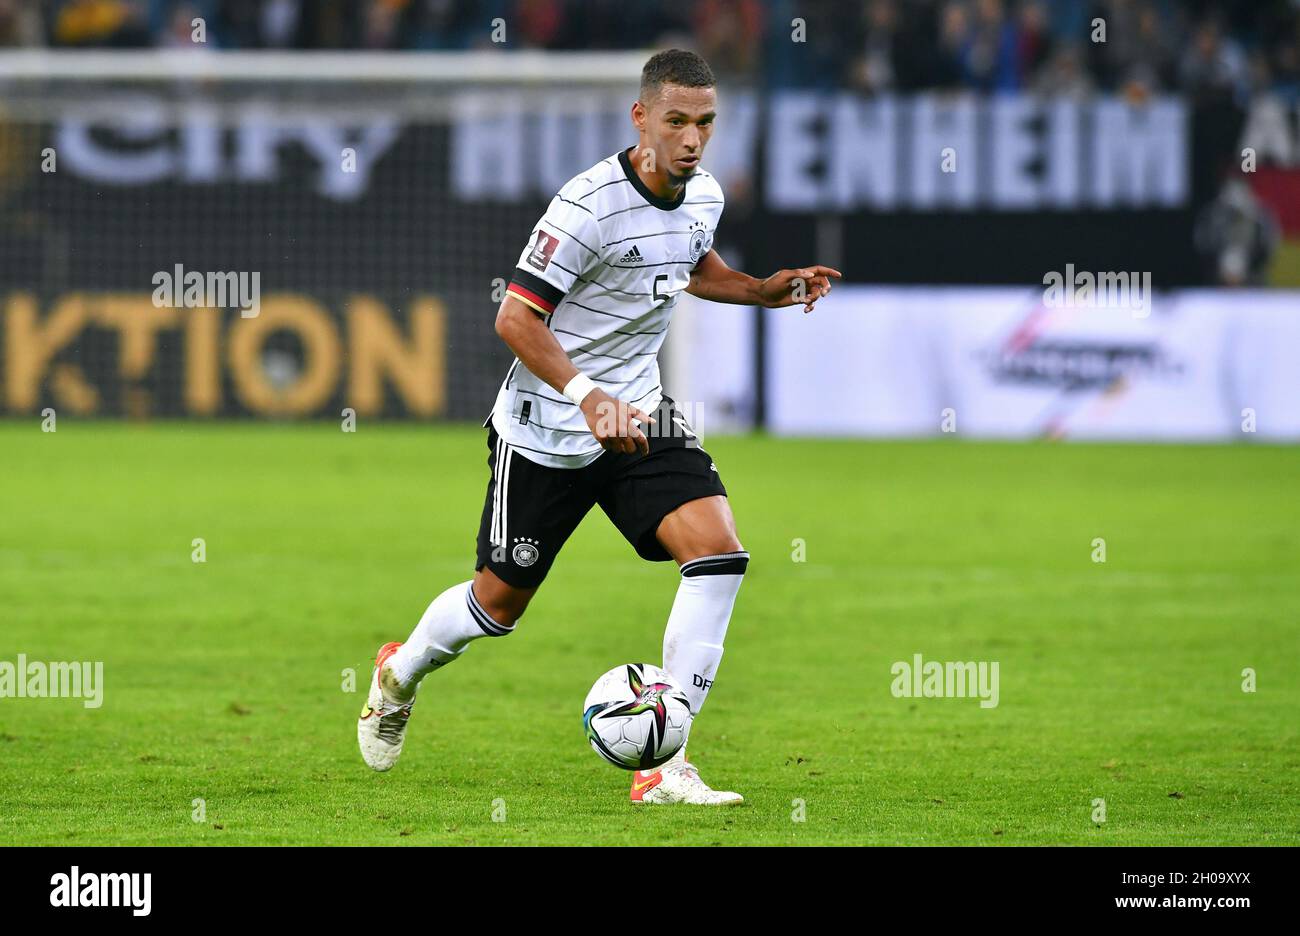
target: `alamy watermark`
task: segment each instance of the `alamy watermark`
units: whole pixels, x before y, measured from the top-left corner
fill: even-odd
[[[1105,271],[1095,274],[1089,271],[1076,271],[1074,264],[1068,263],[1063,272],[1051,271],[1045,274],[1042,281],[1044,286],[1043,305],[1050,308],[1116,308],[1132,310],[1135,318],[1147,318],[1151,313],[1152,276],[1150,272]]]
[[[891,685],[891,692],[895,698],[980,698],[980,708],[996,708],[999,703],[999,663],[983,661],[956,662],[924,661],[921,653],[916,653],[911,661],[897,661],[891,667],[891,674],[895,677]]]
[[[52,907],[87,908],[130,907],[133,915],[139,917],[148,916],[151,911],[151,873],[99,873],[83,872],[74,864],[68,873],[55,873],[50,880],[51,889],[50,902]]]
[[[172,271],[157,271],[150,281],[155,287],[152,297],[154,307],[197,308],[218,308],[239,307],[242,318],[256,318],[260,307],[260,272],[215,272],[185,271],[183,265],[178,263]]]
[[[683,439],[686,448],[697,448],[701,446],[701,440],[696,428],[704,417],[704,404],[699,401],[680,401],[674,400],[670,408],[665,401],[660,406],[647,414],[655,421],[647,423],[634,416],[633,421],[647,439],[658,438]],[[616,429],[619,412],[614,403],[603,401],[597,405],[597,427],[602,433],[613,434]]]
[[[86,709],[99,708],[103,702],[103,662],[29,661],[25,654],[19,653],[16,663],[0,659],[0,698],[81,698]]]

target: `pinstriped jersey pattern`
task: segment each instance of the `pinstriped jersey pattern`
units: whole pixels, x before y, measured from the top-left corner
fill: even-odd
[[[520,254],[508,291],[540,314],[573,363],[607,392],[648,412],[658,405],[662,392],[657,358],[676,302],[701,257],[710,250],[725,198],[712,175],[698,169],[673,202],[656,197],[637,177],[625,152],[614,154],[572,179],[557,193]],[[516,360],[503,380],[490,418],[502,440],[526,459],[553,467],[582,467],[602,454],[579,409]]]

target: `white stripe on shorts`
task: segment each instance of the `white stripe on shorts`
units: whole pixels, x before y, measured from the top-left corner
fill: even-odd
[[[508,546],[507,532],[508,528],[508,489],[510,477],[510,469],[512,462],[513,448],[507,444],[505,451],[503,470],[504,479],[502,496],[501,509],[500,544],[504,548]]]
[[[493,477],[494,475],[493,507],[490,525],[490,533],[489,540],[491,544],[497,544],[500,521],[502,480],[501,473],[501,467],[504,444],[499,437],[496,448]]]

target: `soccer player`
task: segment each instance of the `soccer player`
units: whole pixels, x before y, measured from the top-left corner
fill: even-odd
[[[663,639],[663,667],[678,679],[697,715],[714,683],[732,610],[750,557],[739,541],[724,487],[712,460],[661,385],[657,358],[678,294],[684,290],[701,299],[773,308],[802,304],[809,312],[841,273],[822,265],[781,271],[761,280],[729,268],[711,247],[725,198],[718,182],[699,165],[713,130],[716,107],[715,79],[707,63],[693,52],[674,50],[657,53],[646,63],[631,114],[640,141],[574,177],[556,195],[524,247],[496,319],[496,331],[516,355],[485,424],[491,473],[478,536],[475,576],[435,597],[405,643],[382,646],[357,732],[363,759],[374,770],[389,770],[399,757],[418,685],[426,675],[458,658],[473,639],[510,635],[568,537],[594,505],[598,505],[643,559],[678,563],[681,579]],[[633,773],[631,802],[724,805],[743,801],[738,793],[711,790],[688,760],[684,748],[659,770]]]

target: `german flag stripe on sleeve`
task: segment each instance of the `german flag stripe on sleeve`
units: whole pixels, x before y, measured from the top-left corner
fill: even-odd
[[[541,278],[520,269],[516,269],[506,291],[543,314],[551,314],[565,295],[563,291]]]

